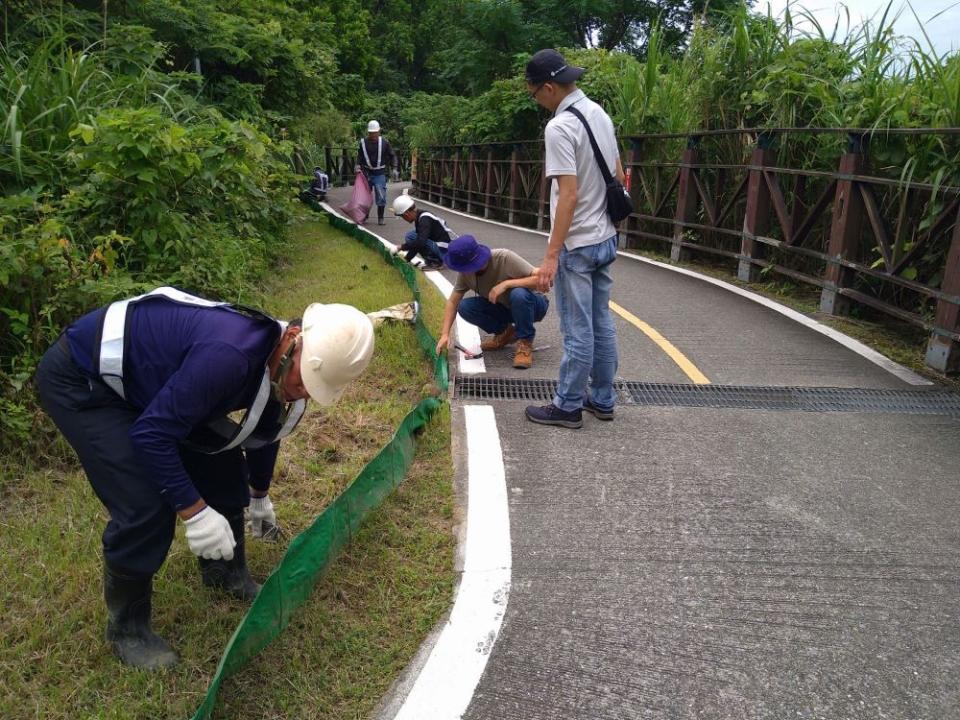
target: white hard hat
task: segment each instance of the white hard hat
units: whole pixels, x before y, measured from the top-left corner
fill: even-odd
[[[406,194],[402,194],[395,198],[393,203],[392,210],[395,215],[402,215],[415,205],[413,198]]]
[[[370,120],[367,126],[367,133],[374,132],[378,132],[381,130],[379,122],[376,120]]]
[[[364,313],[349,305],[312,303],[303,313],[301,337],[302,343],[300,367],[303,384],[312,399],[322,405],[330,405],[337,401],[349,383],[361,375],[372,357],[374,346],[374,330],[372,322]]]

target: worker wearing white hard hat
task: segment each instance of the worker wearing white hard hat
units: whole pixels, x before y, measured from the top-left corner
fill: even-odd
[[[374,336],[372,320],[355,308],[337,304],[307,306],[302,321],[283,322],[259,312],[166,287],[92,311],[69,326],[41,361],[35,378],[42,406],[75,449],[91,485],[110,515],[103,537],[104,575],[108,643],[124,663],[144,669],[167,667],[178,661],[173,649],[150,629],[152,583],[174,539],[177,516],[184,521],[186,542],[198,559],[203,584],[250,602],[259,591],[245,564],[244,509],[248,504],[252,536],[267,539],[278,530],[276,516],[269,494],[280,440],[297,427],[308,397],[328,406],[365,370],[373,354]]]
[[[359,142],[357,166],[364,173],[374,192],[375,203],[377,207],[378,225],[384,225],[384,214],[387,197],[387,174],[388,168],[393,168],[396,177],[398,165],[398,160],[389,142],[381,136],[381,128],[378,120],[370,120],[367,125],[367,137]]]
[[[443,266],[443,259],[450,242],[458,236],[447,224],[445,220],[433,211],[418,209],[413,198],[406,193],[395,198],[392,209],[394,214],[413,224],[415,228],[405,234],[403,243],[397,248],[397,252],[405,253],[405,259],[410,263],[418,254],[423,258],[425,270],[438,269]]]

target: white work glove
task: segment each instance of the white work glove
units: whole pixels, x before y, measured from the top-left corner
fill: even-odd
[[[222,515],[212,508],[208,506],[190,518],[185,521],[186,531],[186,537],[190,550],[199,557],[212,560],[229,560],[233,559],[236,542],[228,520]]]
[[[268,496],[258,498],[256,497],[251,497],[249,508],[249,515],[251,535],[256,538],[265,538],[272,534],[276,534],[277,530],[272,530],[277,527],[276,514],[272,502]]]

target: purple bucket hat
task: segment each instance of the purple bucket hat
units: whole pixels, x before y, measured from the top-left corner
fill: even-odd
[[[484,268],[492,256],[491,248],[477,242],[476,238],[471,235],[463,235],[450,242],[444,260],[445,265],[453,271],[464,273],[474,273]]]

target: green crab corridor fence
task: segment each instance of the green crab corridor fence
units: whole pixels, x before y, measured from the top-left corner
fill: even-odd
[[[408,413],[390,440],[311,526],[292,540],[282,560],[269,577],[228,643],[202,702],[192,720],[209,720],[222,682],[239,670],[278,636],[288,624],[293,614],[308,598],[317,580],[343,547],[349,543],[370,511],[376,508],[403,480],[411,464],[415,449],[414,434],[427,423],[444,401],[439,397],[425,397]],[[421,298],[416,269],[392,256],[381,242],[367,231],[312,204],[314,208],[326,214],[332,226],[348,234],[379,254],[402,274],[416,301],[420,303]],[[417,312],[415,330],[420,347],[433,365],[435,383],[444,397],[449,383],[446,358],[435,353],[435,340]]]

